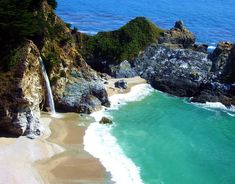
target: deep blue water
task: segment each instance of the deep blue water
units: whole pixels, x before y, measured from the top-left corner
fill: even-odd
[[[235,42],[235,0],[57,0],[58,4],[57,13],[67,22],[71,23],[82,31],[84,31],[92,33],[100,31],[114,30],[125,24],[131,19],[137,16],[146,16],[159,26],[165,29],[173,27],[175,21],[180,19],[183,20],[186,25],[197,37],[197,41],[209,44],[213,44],[222,41],[227,41],[229,40]]]
[[[139,183],[152,184],[235,184],[235,125],[234,112],[229,114],[219,109],[204,109],[191,104],[185,103],[185,100],[155,92],[141,101],[133,102],[121,107],[117,110],[110,110],[108,115],[112,116],[115,126],[111,128],[103,126],[98,123],[91,124],[86,133],[85,144],[89,152],[101,160],[105,167],[109,169],[115,181],[122,181],[116,183],[135,184]],[[117,0],[58,0],[59,5],[56,12],[67,22],[71,23],[81,31],[92,33],[117,29],[136,16],[144,16],[150,19],[159,26],[165,29],[173,27],[175,21],[180,19],[184,21],[186,25],[197,37],[197,41],[212,45],[220,41],[229,40],[235,42],[235,0]],[[140,168],[140,174],[126,158],[127,156],[136,166]],[[139,176],[143,182],[127,182],[128,179],[138,181]],[[119,145],[122,150],[120,152]]]

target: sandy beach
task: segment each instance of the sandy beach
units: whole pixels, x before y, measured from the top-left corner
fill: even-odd
[[[49,128],[48,128],[51,121],[47,114],[43,113],[41,119],[43,129],[43,135],[34,140],[29,139],[25,137],[13,138],[8,138],[0,137],[0,184],[18,184],[22,183],[29,184],[34,184],[43,183],[41,177],[33,166],[34,162],[38,160],[42,160],[43,159],[52,157],[52,156],[61,152],[65,149],[53,143],[48,142],[46,139],[50,136],[51,132]]]
[[[110,183],[109,179],[110,175],[106,171],[99,161],[84,150],[83,139],[86,130],[90,123],[94,121],[92,117],[88,115],[81,116],[81,115],[74,113],[70,113],[58,114],[58,117],[52,117],[47,113],[42,113],[41,122],[44,130],[42,136],[34,140],[31,140],[25,137],[15,138],[0,138],[0,184],[22,184],[20,183],[29,184],[40,183],[63,184],[79,184],[88,183],[97,184]],[[109,79],[107,82],[106,87],[109,97],[118,93],[127,93],[134,85],[146,83],[146,81],[139,77],[124,79],[128,85],[128,89],[119,89],[114,87],[114,83],[119,79]]]

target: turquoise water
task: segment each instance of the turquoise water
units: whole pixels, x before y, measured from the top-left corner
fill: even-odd
[[[126,105],[122,106],[117,110],[108,110],[116,125],[113,128],[102,126],[97,122],[90,125],[84,138],[85,149],[98,158],[112,175],[112,179],[118,183],[131,184],[141,183],[150,184],[235,184],[235,117],[232,117],[222,110],[216,109],[206,109],[185,102],[185,100],[169,96],[158,92],[155,92],[141,101],[134,102],[130,102]],[[116,29],[123,25],[136,16],[145,16],[150,19],[159,26],[165,29],[173,27],[175,21],[180,19],[184,21],[186,25],[197,37],[197,41],[213,45],[220,41],[229,40],[235,42],[235,34],[234,30],[235,24],[235,0],[130,0],[57,0],[59,5],[56,11],[65,21],[70,23],[81,31],[94,34],[100,31],[107,31]],[[99,121],[104,111],[97,115],[96,121]],[[140,174],[136,167],[140,167]]]
[[[153,94],[138,102],[131,102],[126,105],[119,108],[119,110],[113,110],[109,112],[116,124],[116,125],[110,132],[117,138],[117,142],[121,147],[125,153],[141,170],[140,174],[142,179],[145,184],[235,184],[235,118],[220,110],[207,110],[185,102],[185,100],[169,96],[155,91]]]
[[[165,29],[173,27],[175,21],[180,19],[184,21],[187,26],[192,32],[196,34],[198,42],[203,42],[209,44],[213,44],[223,40],[230,40],[235,42],[235,34],[234,30],[235,24],[235,0],[57,0],[59,5],[56,12],[67,22],[70,22],[80,30],[90,33],[95,33],[99,31],[104,31],[116,29],[128,22],[130,20],[137,16],[146,16],[159,26]]]

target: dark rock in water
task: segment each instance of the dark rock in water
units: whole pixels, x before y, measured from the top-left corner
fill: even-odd
[[[1,72],[0,77],[1,78],[0,83],[0,130],[11,134],[17,136],[26,135],[33,138],[40,133],[39,126],[40,109],[39,105],[42,103],[44,96],[44,83],[40,67],[39,56],[39,51],[36,46],[30,41],[26,41],[21,47],[17,48],[14,52],[14,58],[16,62],[9,71],[5,72]]]
[[[110,119],[106,117],[102,117],[102,119],[98,122],[101,124],[112,124],[112,120],[110,120]]]
[[[201,86],[201,90],[192,98],[191,99],[192,102],[198,102],[202,103],[211,102],[220,102],[228,107],[235,104],[235,93],[233,92],[232,91],[231,85],[227,84],[223,84],[215,82],[216,83],[208,83]]]
[[[115,87],[118,88],[127,89],[128,85],[127,87],[127,82],[123,80],[117,80],[119,81],[115,82]]]
[[[164,46],[156,44],[153,44],[145,50],[144,53],[133,61],[135,70],[141,77],[145,79],[155,88],[168,93],[179,96],[189,97],[197,93],[201,85],[204,81],[208,80],[208,73],[212,65],[211,61],[207,59],[207,54],[201,52],[197,52],[187,49],[174,49]]]
[[[184,26],[182,21],[178,21],[175,23],[175,27],[170,30],[167,31],[163,33],[163,37],[162,35],[158,40],[159,45],[160,44],[164,44],[172,47],[179,48],[188,48],[193,47],[193,46],[195,43],[195,36]]]
[[[151,44],[143,53],[133,61],[134,65],[133,69],[143,78],[144,78],[155,88],[164,92],[181,97],[192,97],[191,100],[193,102],[198,102],[202,103],[209,102],[220,102],[227,106],[235,105],[235,90],[231,82],[235,79],[231,80],[235,75],[230,75],[235,73],[235,53],[235,49],[231,49],[230,53],[225,65],[228,70],[223,69],[223,72],[230,76],[230,82],[224,83],[219,79],[216,73],[211,72],[212,62],[208,57],[208,53],[198,52],[194,51],[190,49],[183,49],[171,48],[161,45],[155,44]]]

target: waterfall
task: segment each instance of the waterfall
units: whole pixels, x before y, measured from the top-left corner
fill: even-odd
[[[48,76],[44,65],[43,61],[41,57],[39,57],[41,68],[46,84],[47,92],[47,96],[50,108],[52,114],[55,114],[56,113],[54,103],[52,92]]]

